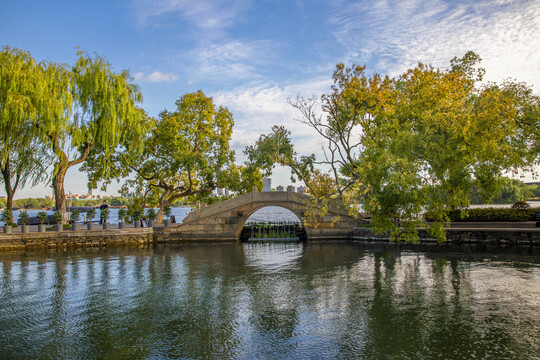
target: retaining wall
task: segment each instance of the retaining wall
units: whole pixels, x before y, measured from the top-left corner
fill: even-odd
[[[239,240],[230,236],[213,236],[209,233],[202,232],[187,234],[181,234],[174,231],[174,227],[156,227],[152,228],[138,228],[122,229],[69,231],[55,232],[50,231],[41,233],[36,232],[26,233],[0,234],[0,251],[21,250],[36,248],[104,247],[111,246],[139,245],[157,243],[202,243],[235,242]],[[452,228],[447,231],[448,243],[461,244],[485,244],[499,246],[510,246],[514,245],[527,246],[540,246],[540,228],[530,228]],[[349,230],[348,234],[336,233],[330,237],[316,236],[307,240],[311,242],[319,240],[355,240],[373,242],[388,242],[390,238],[386,235],[374,235],[368,227]],[[422,243],[437,243],[436,239],[430,236],[426,231],[421,229],[419,233]]]
[[[95,247],[118,246],[154,243],[154,233],[152,228],[136,228],[138,229],[108,230],[90,230],[76,231],[46,232],[17,233],[9,234],[0,234],[0,251],[19,250],[37,248],[58,248],[81,247]]]
[[[512,246],[516,245],[523,246],[540,246],[540,228],[489,228],[452,228],[447,230],[447,243],[454,244],[482,244],[500,246]],[[371,229],[366,228],[352,230],[351,240],[356,240],[372,242],[389,242],[390,238],[387,234],[380,235],[372,233]],[[420,243],[428,244],[429,243],[437,243],[437,240],[427,233],[423,228],[419,230]]]

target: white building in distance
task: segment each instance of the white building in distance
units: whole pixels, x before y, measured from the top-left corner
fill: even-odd
[[[272,179],[270,178],[265,178],[263,179],[264,185],[263,192],[268,192],[272,190]]]

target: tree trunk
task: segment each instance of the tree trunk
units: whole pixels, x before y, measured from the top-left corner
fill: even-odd
[[[67,155],[60,147],[58,137],[54,134],[49,134],[50,140],[51,138],[53,150],[59,161],[54,166],[54,170],[52,182],[55,198],[55,202],[56,210],[61,212],[62,218],[61,224],[65,224],[67,215],[66,212],[66,199],[64,185],[65,176],[68,169],[73,166],[83,162],[88,156],[92,143],[86,143],[79,158],[71,161],[69,161]]]
[[[6,161],[5,166],[1,168],[6,192],[6,209],[5,211],[9,212],[11,215],[12,220],[13,218],[13,201],[15,190],[11,185],[11,173],[9,157]]]
[[[66,223],[66,199],[64,186],[64,182],[65,176],[67,169],[67,167],[65,168],[58,164],[58,171],[54,175],[52,181],[52,185],[54,190],[55,202],[56,210],[62,214],[62,224]]]
[[[164,211],[165,207],[169,206],[171,202],[170,196],[172,192],[172,191],[168,190],[168,189],[164,191],[159,200],[159,208],[156,217],[156,221],[154,223],[159,224],[163,223],[163,219]]]

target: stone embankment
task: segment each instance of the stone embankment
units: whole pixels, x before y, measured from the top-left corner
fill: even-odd
[[[448,244],[482,244],[498,246],[540,246],[540,229],[535,222],[509,223],[499,222],[501,223],[452,223],[446,234]],[[389,242],[389,236],[385,234],[380,235],[374,233],[368,228],[356,228],[352,231],[351,240],[370,242]],[[420,243],[427,244],[437,244],[437,239],[434,238],[423,229],[419,230]]]
[[[20,250],[44,248],[57,248],[59,249],[81,247],[99,247],[149,244],[154,242],[154,228],[130,228],[132,229],[84,230],[73,231],[67,230],[58,232],[54,231],[40,232],[29,232],[27,233],[15,232],[7,234],[0,234],[0,251]]]
[[[41,249],[40,248],[62,249],[86,247],[103,247],[143,245],[158,243],[201,243],[234,242],[239,240],[233,238],[205,237],[203,233],[199,238],[191,236],[179,237],[174,228],[180,225],[165,227],[158,225],[151,228],[143,228],[84,230],[73,231],[67,230],[59,232],[53,231],[42,232],[32,231],[27,233],[15,232],[7,234],[0,234],[0,251]],[[482,244],[498,246],[540,246],[540,229],[524,223],[522,227],[517,228],[512,226],[504,227],[500,224],[495,227],[489,227],[490,224],[482,224],[483,227],[466,227],[452,228],[447,231],[448,244]],[[350,236],[343,240],[389,243],[389,236],[373,234],[370,228],[356,228],[350,230]],[[419,233],[422,244],[436,244],[437,240],[421,229]],[[308,242],[322,240],[318,238],[308,239]],[[326,240],[341,240],[336,238]]]

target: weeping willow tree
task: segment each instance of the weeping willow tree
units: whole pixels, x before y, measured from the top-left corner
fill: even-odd
[[[77,61],[71,66],[42,62],[41,67],[45,81],[43,96],[38,102],[37,117],[35,124],[41,136],[47,139],[47,144],[54,154],[55,159],[52,180],[57,210],[65,215],[66,203],[64,180],[68,169],[89,159],[89,163],[82,168],[90,173],[90,185],[95,185],[98,179],[116,170],[112,168],[112,155],[120,149],[141,144],[135,139],[145,131],[144,122],[141,122],[141,110],[135,105],[143,100],[137,85],[133,84],[128,71],[114,72],[111,65],[103,58],[97,55],[93,57],[79,51]]]
[[[16,190],[25,186],[26,182],[31,182],[33,186],[47,178],[46,170],[51,163],[51,158],[39,138],[38,133],[33,125],[37,117],[37,102],[41,96],[40,91],[44,83],[40,66],[29,53],[21,50],[4,47],[0,53],[0,170],[2,174],[1,180],[4,184],[7,197],[6,210],[12,214],[13,200]]]

